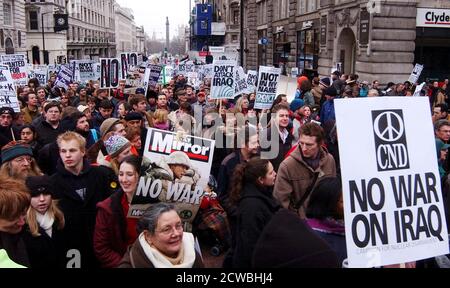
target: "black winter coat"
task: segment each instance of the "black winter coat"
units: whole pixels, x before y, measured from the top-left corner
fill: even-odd
[[[60,124],[56,129],[51,126],[47,121],[43,121],[41,122],[35,126],[37,135],[37,141],[40,146],[43,147],[46,145],[56,141],[59,134],[61,134],[62,130]]]
[[[30,268],[36,269],[57,268],[61,269],[66,268],[66,254],[64,250],[64,241],[62,231],[58,230],[56,222],[52,230],[52,237],[48,236],[45,231],[45,230],[40,227],[39,232],[42,235],[35,237],[33,236],[27,227],[24,234],[24,240],[31,265]]]
[[[275,199],[273,198],[271,189],[257,187],[253,184],[246,184],[241,194],[241,199],[238,206],[237,219],[237,225],[236,246],[233,253],[233,268],[250,268],[251,266],[252,257],[255,246],[263,230],[277,211],[281,208]]]
[[[107,175],[97,167],[91,167],[87,161],[84,162],[84,168],[80,175],[77,176],[67,171],[60,160],[57,167],[57,173],[51,177],[51,184],[55,192],[55,198],[59,200],[59,206],[65,216],[65,227],[63,234],[66,252],[72,249],[77,249],[81,254],[81,268],[98,268],[98,263],[94,254],[93,245],[93,236],[96,220],[96,205],[110,196],[109,190],[110,184]],[[84,194],[84,201],[78,194]]]
[[[5,250],[7,253],[9,258],[15,263],[30,268],[30,263],[29,259],[23,239],[23,232],[16,234],[11,234],[0,231],[0,250]]]

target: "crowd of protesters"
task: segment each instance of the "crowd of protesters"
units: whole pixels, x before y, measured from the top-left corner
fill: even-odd
[[[0,145],[1,151],[0,184],[0,248],[5,250],[12,266],[61,268],[70,266],[70,251],[78,251],[81,256],[80,268],[153,267],[204,268],[199,251],[195,250],[194,235],[212,243],[216,255],[225,252],[224,268],[275,267],[341,267],[346,255],[345,237],[338,143],[334,105],[336,98],[411,96],[415,93],[415,83],[388,83],[384,90],[378,81],[360,81],[358,75],[342,75],[335,71],[331,77],[310,79],[304,75],[298,77],[298,89],[293,101],[289,104],[287,95],[279,95],[270,110],[255,110],[255,93],[240,96],[233,100],[211,100],[209,80],[194,89],[183,75],[176,76],[168,84],[147,90],[128,86],[122,80],[118,89],[101,89],[95,80],[86,84],[72,83],[67,91],[54,85],[55,76],[50,77],[47,85],[42,87],[34,80],[18,90],[21,112],[5,107],[0,108]],[[138,184],[140,165],[148,127],[179,132],[216,140],[211,176],[197,217],[191,231],[183,231],[183,225],[172,205],[162,203],[152,206],[139,220],[127,218],[130,203]],[[437,150],[445,197],[450,185],[450,160],[447,153],[450,142],[450,87],[448,79],[441,83],[434,82],[424,87],[420,95],[428,97],[435,127]],[[262,157],[274,146],[278,147],[273,157]]]

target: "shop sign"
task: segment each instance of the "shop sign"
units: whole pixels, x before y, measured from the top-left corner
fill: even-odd
[[[450,28],[450,9],[435,9],[421,8],[417,8],[417,27],[429,27],[446,28]]]

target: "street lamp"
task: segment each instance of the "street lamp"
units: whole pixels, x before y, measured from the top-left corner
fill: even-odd
[[[46,13],[41,13],[41,20],[42,28],[41,26],[42,32],[43,50],[43,52],[44,64],[48,65],[49,63],[49,56],[46,50],[45,45],[45,37],[44,20],[44,15],[49,14],[53,14],[53,12],[44,12]]]

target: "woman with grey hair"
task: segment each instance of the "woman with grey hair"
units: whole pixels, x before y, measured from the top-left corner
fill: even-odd
[[[118,268],[204,268],[201,256],[196,252],[194,236],[190,233],[184,232],[181,219],[175,209],[174,205],[166,203],[159,203],[151,206],[143,215],[138,223],[138,231],[140,234],[137,240],[128,250]]]

